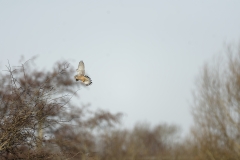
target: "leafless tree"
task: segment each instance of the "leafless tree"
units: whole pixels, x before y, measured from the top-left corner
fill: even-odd
[[[240,159],[240,48],[236,47],[236,49],[232,47],[228,47],[226,56],[219,57],[210,63],[205,65],[199,78],[198,77],[197,85],[196,89],[194,93],[194,103],[192,109],[194,120],[194,128],[193,126],[192,131],[198,150],[201,159]]]
[[[33,69],[32,61],[27,61],[27,62],[18,67],[12,67],[9,63],[7,66],[7,74],[1,74],[0,77],[0,159],[65,159],[69,158],[74,159],[82,159],[82,156],[91,152],[94,148],[94,137],[93,130],[103,125],[110,127],[119,122],[121,115],[120,113],[114,114],[102,110],[92,111],[87,107],[81,107],[70,102],[72,97],[77,96],[76,92],[81,85],[72,78],[75,71],[72,66],[65,62],[57,62],[54,66],[52,71],[49,71]]]
[[[131,159],[157,159],[161,158],[172,159],[174,156],[172,148],[178,140],[179,132],[179,128],[175,125],[160,124],[152,127],[147,123],[139,123],[131,130],[116,130],[103,134],[101,140],[101,146],[100,144],[101,152],[100,150],[102,160],[109,160],[114,159],[118,160]]]

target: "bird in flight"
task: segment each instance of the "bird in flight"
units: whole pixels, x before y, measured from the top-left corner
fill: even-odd
[[[75,81],[79,81],[80,80],[81,81],[87,86],[91,84],[92,84],[92,82],[91,78],[86,75],[85,74],[85,67],[83,61],[80,61],[78,67],[77,71],[77,75],[76,75],[73,77],[77,80]]]

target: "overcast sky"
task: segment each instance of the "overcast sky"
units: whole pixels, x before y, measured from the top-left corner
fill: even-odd
[[[66,60],[77,67],[79,60],[85,61],[86,71],[93,81],[92,85],[79,91],[80,103],[91,103],[92,108],[102,108],[115,113],[120,112],[126,113],[123,119],[123,126],[132,127],[137,121],[146,121],[154,125],[160,123],[176,124],[181,126],[186,133],[193,121],[190,112],[190,104],[192,100],[191,92],[194,87],[195,80],[204,62],[211,61],[212,57],[224,49],[224,44],[235,43],[239,42],[240,32],[240,0],[234,0],[229,1],[223,0],[167,0],[67,0],[16,1],[0,0],[0,64],[2,69],[10,60],[11,65],[17,65],[21,55],[28,59],[35,55],[40,55],[35,64],[41,68],[51,69],[52,65],[59,60]]]

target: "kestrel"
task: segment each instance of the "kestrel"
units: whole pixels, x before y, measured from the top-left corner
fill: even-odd
[[[76,75],[73,77],[77,80],[76,81],[80,80],[81,81],[87,86],[91,84],[92,82],[91,78],[86,75],[85,74],[85,69],[83,61],[80,61],[78,67],[77,71],[77,75]]]

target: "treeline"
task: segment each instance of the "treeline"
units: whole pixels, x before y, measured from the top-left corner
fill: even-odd
[[[88,106],[79,105],[71,101],[71,99],[78,96],[77,91],[81,84],[74,81],[73,76],[75,69],[66,62],[56,62],[52,70],[48,71],[35,69],[32,64],[33,60],[28,61],[17,67],[13,67],[8,63],[7,70],[0,75],[0,159],[20,159],[85,160],[177,160],[231,160],[236,160],[240,159],[240,47],[229,47],[221,58],[214,59],[209,63],[204,66],[197,80],[193,94],[192,113],[194,122],[189,134],[185,138],[180,137],[181,133],[179,127],[175,125],[161,124],[155,126],[145,123],[139,123],[132,129],[120,129],[116,126],[121,122],[122,114],[118,112],[114,114],[103,110],[93,110]]]

